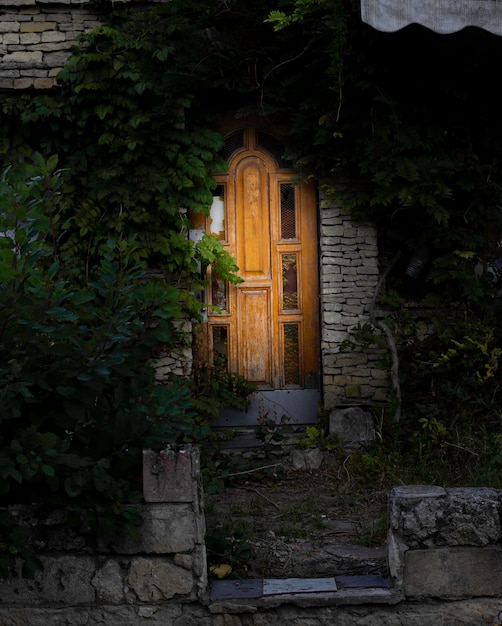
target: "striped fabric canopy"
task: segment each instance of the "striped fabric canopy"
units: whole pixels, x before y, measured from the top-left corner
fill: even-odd
[[[411,24],[420,24],[438,33],[445,34],[456,32],[468,26],[475,26],[497,35],[502,35],[502,0],[361,0],[361,15],[363,21],[379,31],[392,32],[399,30]]]

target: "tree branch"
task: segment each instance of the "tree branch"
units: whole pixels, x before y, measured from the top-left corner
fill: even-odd
[[[388,275],[398,260],[402,256],[399,251],[393,258],[391,262],[379,279],[373,297],[369,311],[371,322],[377,329],[381,330],[384,335],[391,354],[391,363],[390,374],[392,387],[395,393],[396,399],[396,408],[394,414],[394,421],[399,422],[401,415],[401,409],[402,399],[399,372],[399,356],[395,340],[392,332],[385,322],[376,319],[375,310],[376,303],[383,285]]]

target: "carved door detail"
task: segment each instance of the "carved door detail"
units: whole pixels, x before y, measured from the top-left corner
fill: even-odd
[[[233,286],[211,278],[207,296],[209,304],[218,306],[218,311],[208,309],[207,329],[207,346],[209,362],[224,358],[230,371],[240,374],[258,385],[261,391],[319,389],[319,337],[317,227],[315,190],[309,185],[293,185],[294,173],[280,157],[274,156],[277,140],[252,128],[230,138],[228,174],[216,176],[218,185],[205,229],[218,236],[231,255],[236,258],[242,283]]]

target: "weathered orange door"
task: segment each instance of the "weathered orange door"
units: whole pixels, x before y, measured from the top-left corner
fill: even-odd
[[[316,421],[319,396],[319,341],[317,220],[315,189],[310,185],[293,185],[294,173],[280,157],[277,140],[269,135],[254,129],[247,129],[231,136],[227,141],[229,170],[227,174],[216,176],[218,186],[206,227],[208,231],[216,234],[237,262],[242,283],[234,285],[212,280],[208,296],[209,303],[218,306],[218,311],[209,309],[207,326],[210,360],[219,356],[226,360],[230,371],[238,373],[258,385],[260,392],[255,400],[258,405],[247,415],[250,422],[265,411],[284,414],[298,422]]]

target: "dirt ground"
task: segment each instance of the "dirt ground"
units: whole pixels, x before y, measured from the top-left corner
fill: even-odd
[[[237,484],[227,487],[223,493],[205,496],[208,556],[209,566],[228,564],[233,568],[230,577],[253,578],[326,577],[338,575],[375,574],[387,576],[386,545],[387,505],[388,491],[356,486],[340,462],[323,463],[319,469],[293,469],[286,464],[266,470],[242,475]]]

